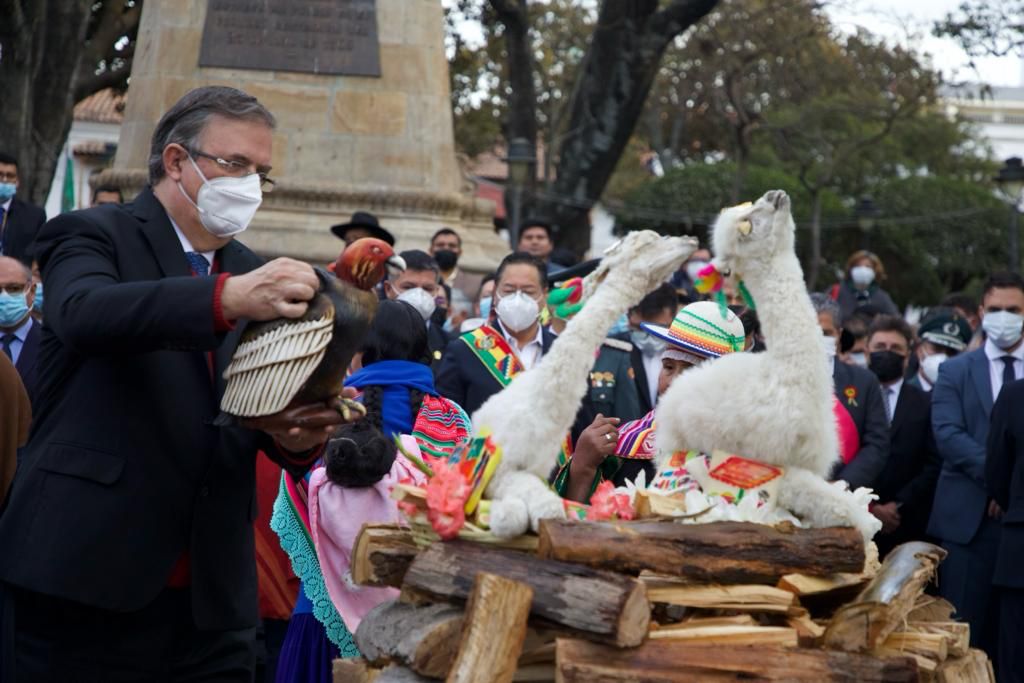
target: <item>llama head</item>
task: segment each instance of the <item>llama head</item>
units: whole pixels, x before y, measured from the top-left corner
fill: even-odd
[[[755,202],[724,209],[719,216],[713,228],[712,241],[716,260],[724,271],[745,273],[752,264],[769,264],[775,254],[793,254],[795,228],[790,211],[790,199],[784,191],[774,190],[768,192]]]
[[[646,294],[668,279],[671,275],[699,246],[698,239],[689,236],[668,237],[649,230],[629,232],[624,238],[607,249],[598,267],[584,280],[584,296],[588,297],[596,286],[610,277],[621,282],[627,282],[638,291]]]

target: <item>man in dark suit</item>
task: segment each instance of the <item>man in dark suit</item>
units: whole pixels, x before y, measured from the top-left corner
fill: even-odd
[[[672,284],[665,283],[645,296],[638,305],[628,311],[629,332],[615,337],[631,343],[631,362],[637,393],[640,403],[640,415],[644,415],[652,410],[656,402],[658,379],[661,368],[661,354],[665,346],[664,342],[640,328],[642,323],[657,325],[666,328],[670,326],[679,309],[679,298]]]
[[[450,340],[442,325],[431,321],[437,306],[438,298],[443,296],[439,266],[428,254],[420,250],[408,250],[400,253],[406,264],[406,270],[384,282],[384,294],[389,299],[403,301],[413,306],[423,316],[428,334],[428,346],[431,356],[431,368],[437,374],[445,351]]]
[[[1024,683],[1024,650],[1020,646],[1024,639],[1024,574],[1021,570],[1021,560],[1024,556],[1024,381],[1015,381],[1004,386],[993,408],[987,447],[986,476],[987,490],[993,501],[1003,511],[1001,537],[997,553],[993,584],[999,587],[999,660],[997,664],[1001,681],[1012,683]]]
[[[874,489],[879,498],[871,507],[872,512],[883,524],[882,530],[874,539],[883,557],[897,545],[914,540],[924,540],[940,465],[931,428],[930,396],[927,392],[903,380],[913,343],[913,331],[903,319],[897,316],[880,315],[873,321],[868,331],[867,346],[869,368],[880,382],[891,434],[890,453],[885,466],[875,483]]]
[[[0,349],[15,365],[30,399],[34,401],[38,380],[37,362],[41,335],[39,324],[35,322],[31,315],[35,294],[35,287],[29,267],[16,259],[0,256]]]
[[[260,449],[297,475],[307,470],[341,416],[323,406],[293,406],[281,414],[222,429],[213,425],[225,384],[222,376],[247,321],[301,316],[319,284],[309,265],[282,258],[266,264],[231,236],[245,229],[259,204],[270,162],[273,117],[256,99],[230,87],[208,87],[190,91],[163,116],[153,135],[149,186],[130,204],[104,206],[61,215],[43,228],[37,243],[48,298],[33,429],[0,522],[0,579],[10,606],[0,632],[14,636],[5,649],[3,680],[252,680],[254,628],[258,622],[253,533],[255,458]]]
[[[506,387],[514,374],[534,367],[549,349],[556,336],[539,323],[540,308],[547,288],[546,269],[543,262],[525,253],[517,252],[506,257],[498,268],[492,308],[496,313],[497,319],[493,326],[485,325],[450,342],[437,375],[436,385],[439,393],[460,405],[471,415],[491,396]]]
[[[8,256],[28,264],[30,247],[46,219],[45,213],[43,209],[14,197],[19,183],[17,158],[0,152],[0,255]]]
[[[833,471],[833,478],[846,481],[851,489],[862,487],[873,487],[885,467],[889,456],[890,442],[888,423],[880,385],[876,377],[868,370],[844,363],[835,358],[841,332],[839,324],[839,307],[829,296],[819,293],[812,293],[811,298],[823,335],[830,339],[828,351],[833,360],[834,391],[837,400],[850,416],[856,427],[859,439],[859,448],[848,463],[838,463]]]
[[[1021,340],[1021,330],[1024,319],[1024,280],[1017,274],[1003,273],[991,275],[985,284],[980,314],[987,339],[982,348],[957,356],[942,363],[932,393],[932,421],[937,447],[943,462],[937,485],[928,532],[941,540],[948,554],[939,570],[939,590],[956,608],[958,618],[971,623],[971,645],[984,649],[995,662],[998,655],[997,607],[991,584],[999,545],[1002,508],[986,491],[985,473],[986,447],[992,406],[1002,386],[1024,376],[1024,347]]]

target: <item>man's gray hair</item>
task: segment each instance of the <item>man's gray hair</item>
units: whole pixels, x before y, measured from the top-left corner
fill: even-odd
[[[816,292],[810,294],[811,303],[814,309],[817,314],[825,313],[831,316],[835,328],[839,329],[841,325],[841,314],[839,304],[829,296],[823,293]]]
[[[162,157],[163,152],[168,144],[178,144],[191,152],[197,148],[200,135],[211,117],[215,115],[238,120],[261,121],[271,128],[276,127],[276,119],[256,98],[240,90],[224,86],[206,86],[189,91],[162,116],[153,133],[148,163],[150,184],[154,184],[164,177],[165,173]]]

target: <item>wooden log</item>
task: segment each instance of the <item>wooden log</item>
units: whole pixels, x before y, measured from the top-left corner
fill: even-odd
[[[949,655],[947,638],[940,634],[905,632],[894,632],[889,635],[884,642],[882,647],[888,650],[892,650],[924,656],[937,662],[945,661]]]
[[[467,603],[461,641],[456,659],[447,676],[447,683],[512,683],[527,632],[527,621],[533,596],[533,589],[523,583],[485,572],[476,574],[473,589]]]
[[[375,607],[363,618],[354,636],[356,645],[367,661],[379,666],[393,661],[402,664],[421,675],[438,678],[445,677],[455,657],[458,645],[458,636],[462,627],[463,615],[459,609],[447,604],[415,606],[395,601],[388,601]]]
[[[954,606],[943,598],[927,595],[922,595],[917,600],[914,606],[907,616],[907,620],[921,622],[950,622],[956,610]]]
[[[373,683],[435,683],[435,679],[418,674],[410,669],[396,664],[392,664],[379,671],[372,680]]]
[[[946,639],[949,657],[961,657],[966,656],[970,648],[970,627],[967,623],[951,621],[945,622],[909,621],[906,627],[907,632],[937,634],[941,635]]]
[[[750,614],[739,614],[741,615],[706,617],[694,617],[684,621],[666,624],[651,624],[651,632],[664,630],[683,629],[692,628],[702,626],[719,626],[723,625],[744,626],[755,626],[759,624]]]
[[[367,661],[360,657],[353,658],[339,658],[332,661],[332,679],[334,683],[371,683],[376,676],[376,671],[370,668]]]
[[[477,572],[488,572],[530,585],[534,592],[531,615],[544,621],[541,625],[556,625],[586,638],[625,647],[636,646],[646,635],[651,617],[644,584],[634,578],[568,563],[545,560],[523,553],[498,549],[461,541],[434,544],[416,557],[406,574],[403,588],[445,599],[466,600]]]
[[[839,591],[844,592],[852,590],[854,595],[873,578],[864,574],[840,573],[822,577],[809,576],[804,574],[789,574],[781,578],[778,583],[778,588],[789,591],[802,598],[808,596],[816,596]]]
[[[991,662],[983,651],[972,649],[963,658],[949,659],[937,668],[935,672],[935,683],[995,683],[995,678]]]
[[[829,575],[838,572],[860,572],[864,569],[865,551],[862,535],[854,528],[800,529],[787,525],[772,526],[743,522],[720,522],[690,525],[659,521],[609,522],[578,522],[563,520],[544,520],[540,524],[538,554],[542,557],[579,563],[594,567],[635,574],[644,570],[716,583],[775,583],[785,574]]]
[[[359,585],[400,587],[406,571],[420,549],[415,543],[409,530],[394,525],[372,524],[364,524],[354,544],[351,565],[352,580]]]
[[[687,628],[659,629],[649,633],[649,640],[666,641],[678,641],[715,643],[725,647],[744,645],[773,645],[783,647],[798,647],[798,634],[796,630],[788,627],[748,625],[700,625]]]
[[[726,647],[713,643],[690,643],[674,641],[647,642],[637,648],[617,650],[582,641],[559,638],[557,642],[556,665],[559,683],[670,683],[701,683],[725,681],[803,681],[826,682],[835,681],[873,683],[918,681],[917,666],[913,659],[905,657],[881,659],[865,655],[824,650],[754,645],[739,647]]]
[[[811,647],[816,646],[819,639],[824,635],[825,627],[817,623],[808,614],[804,613],[786,617],[786,624],[797,631],[801,646]]]
[[[930,680],[930,676],[937,670],[939,663],[929,657],[911,652],[898,650],[885,647],[878,647],[873,650],[871,654],[878,657],[893,657],[904,656],[914,659],[920,672],[925,675],[926,680]]]
[[[787,613],[796,603],[796,597],[788,591],[765,585],[698,585],[658,580],[645,580],[648,599],[651,603],[662,603],[695,608],[733,610],[749,612],[770,612]]]
[[[825,647],[852,652],[864,652],[881,646],[885,639],[902,624],[929,580],[933,577],[937,566],[946,555],[946,551],[932,544],[921,542],[911,542],[899,546],[889,554],[878,573],[853,602],[839,609],[829,622],[824,638]]]

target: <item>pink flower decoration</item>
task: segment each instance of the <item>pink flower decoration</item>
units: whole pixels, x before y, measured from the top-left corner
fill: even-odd
[[[471,491],[463,475],[456,469],[443,462],[438,462],[434,467],[434,475],[429,480],[426,487],[427,517],[434,529],[442,539],[448,540],[456,537],[465,523],[464,505]]]
[[[631,520],[636,516],[629,499],[629,495],[615,492],[615,488],[611,481],[606,480],[599,484],[590,500],[590,509],[587,515],[588,520],[597,521],[614,519]]]

